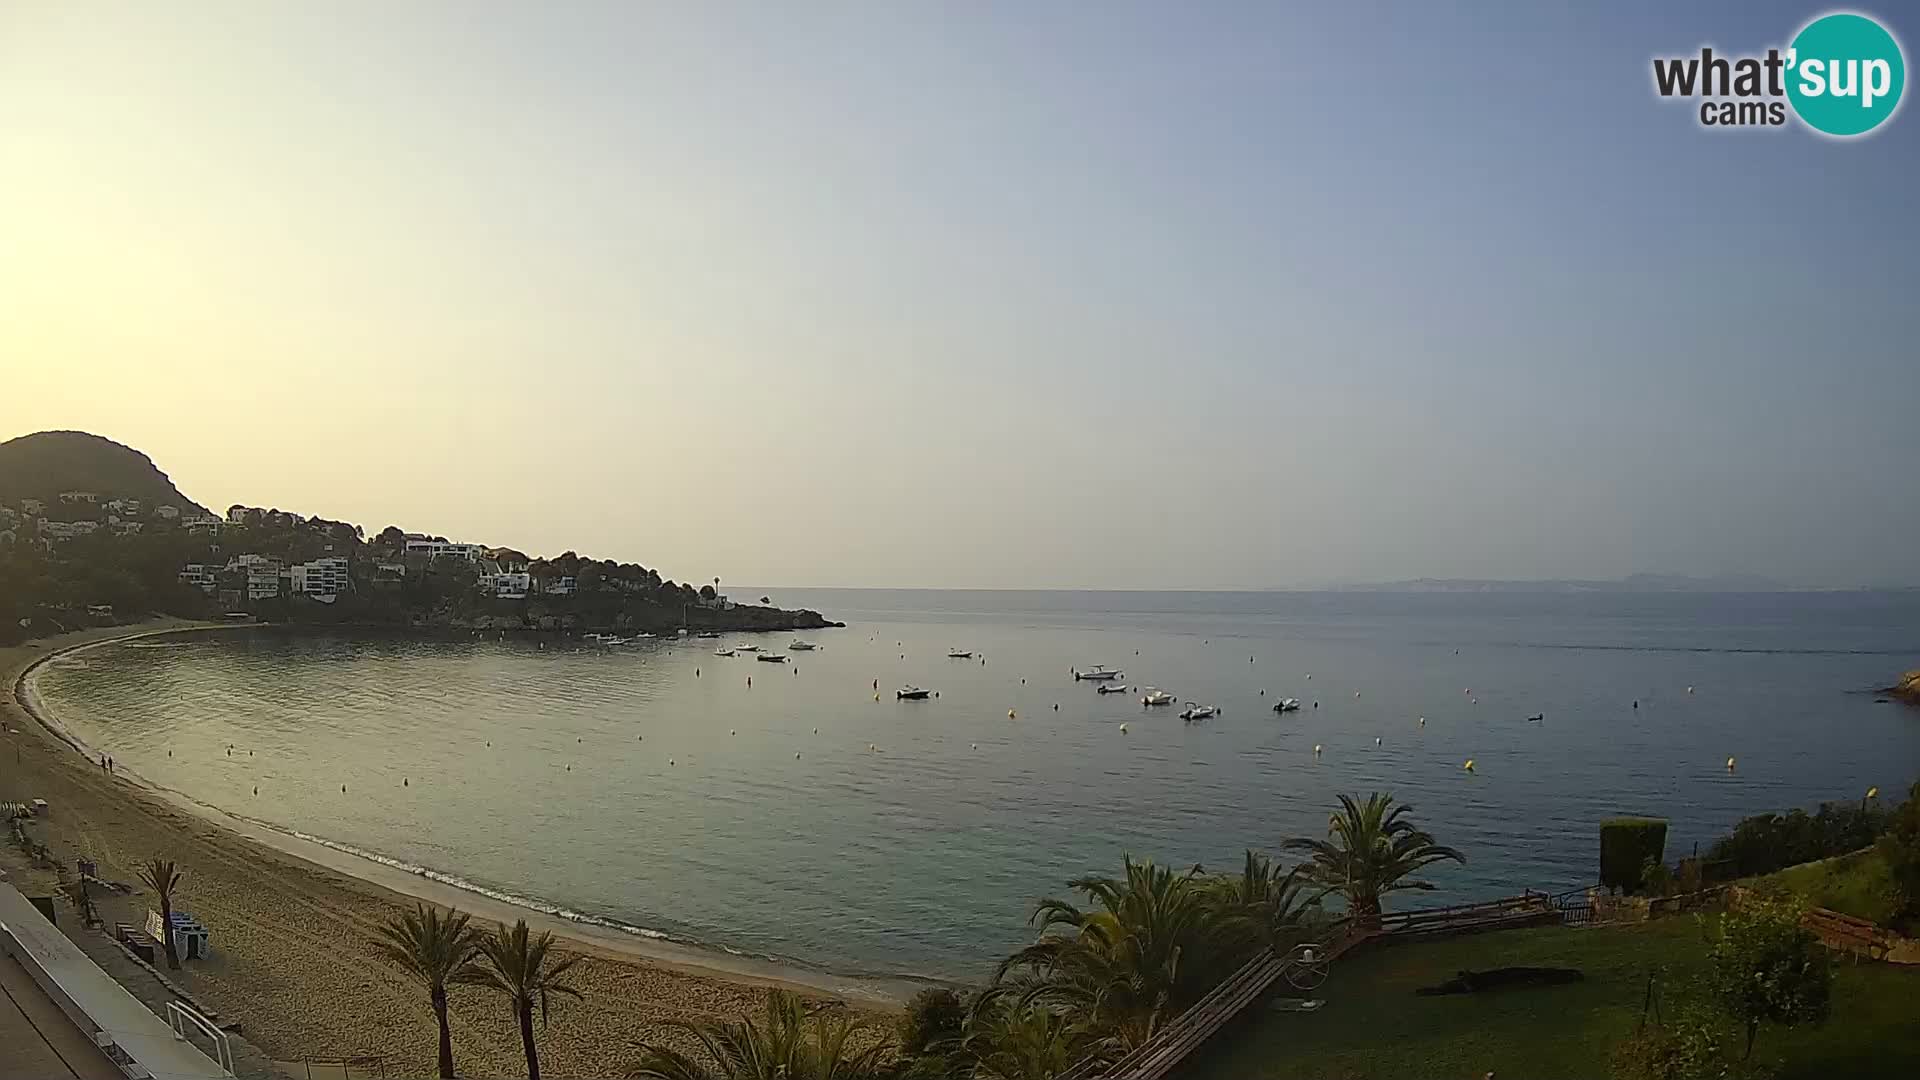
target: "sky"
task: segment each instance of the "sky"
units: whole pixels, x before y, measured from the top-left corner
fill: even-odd
[[[1525,578],[1750,573],[1820,587],[1920,583],[1920,304],[1915,304],[1920,118],[1907,106],[1875,135],[1841,143],[1797,127],[1717,133],[1651,90],[1652,56],[1780,47],[1823,6],[1760,3],[1431,5],[1109,4],[84,3],[0,0],[0,438],[54,427],[94,431],[144,450],[194,499],[220,509],[235,501],[520,548],[640,561],[670,577],[791,585],[1266,589],[1417,577]],[[1877,13],[1914,55],[1920,14],[1888,4]]]

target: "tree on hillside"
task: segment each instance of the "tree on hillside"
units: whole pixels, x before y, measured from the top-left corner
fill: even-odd
[[[1329,817],[1328,839],[1294,838],[1284,841],[1284,849],[1310,854],[1308,874],[1316,882],[1345,896],[1350,914],[1361,927],[1379,927],[1383,895],[1396,890],[1433,890],[1432,883],[1411,879],[1411,875],[1432,864],[1446,860],[1465,862],[1465,856],[1455,849],[1435,843],[1434,837],[1404,818],[1413,807],[1395,804],[1391,794],[1373,793],[1363,805],[1348,795],[1340,795],[1341,809]]]
[[[1832,977],[1827,951],[1801,922],[1804,911],[1790,898],[1752,898],[1720,916],[1711,928],[1709,944],[1710,988],[1720,1007],[1746,1030],[1743,1061],[1751,1057],[1757,1031],[1764,1022],[1787,1027],[1823,1023],[1829,1015]]]

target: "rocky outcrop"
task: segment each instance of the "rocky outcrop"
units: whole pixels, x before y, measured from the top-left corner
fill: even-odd
[[[1920,670],[1913,670],[1903,675],[1887,692],[1895,698],[1912,705],[1920,706]]]

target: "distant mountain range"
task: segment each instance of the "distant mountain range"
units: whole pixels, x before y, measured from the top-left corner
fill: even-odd
[[[1681,575],[1638,573],[1621,579],[1603,580],[1561,579],[1535,580],[1497,580],[1421,578],[1401,581],[1332,586],[1335,591],[1464,593],[1571,593],[1594,592],[1625,593],[1670,592],[1768,592],[1791,591],[1793,587],[1765,577],[1741,574],[1700,577]]]
[[[14,438],[0,444],[0,504],[16,505],[26,499],[38,500],[53,508],[62,492],[84,491],[106,498],[140,499],[148,506],[173,505],[187,515],[205,515],[209,511],[185,497],[147,455],[106,438],[79,431],[46,431]]]

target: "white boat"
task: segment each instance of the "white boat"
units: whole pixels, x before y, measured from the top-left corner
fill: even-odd
[[[812,651],[817,649],[817,645],[813,643],[801,640],[791,641],[788,647],[789,651]]]
[[[604,646],[613,646],[625,644],[630,639],[608,634],[588,634],[585,639],[596,644]]]
[[[952,649],[947,653],[948,658],[969,659],[973,657],[973,652],[969,650]]]
[[[718,657],[733,657],[735,653],[733,649],[722,648],[714,650],[714,655]]]
[[[1301,706],[1299,699],[1290,697],[1283,699],[1274,705],[1274,711],[1281,713],[1296,711],[1300,710]]]
[[[1102,695],[1116,693],[1124,693],[1128,692],[1129,688],[1116,682],[1117,683],[1103,683],[1095,688],[1097,692]]]
[[[759,651],[759,646],[752,644],[743,644],[735,647],[736,652],[754,653]]]
[[[1120,679],[1124,675],[1123,671],[1108,668],[1103,665],[1095,665],[1092,669],[1085,671],[1070,668],[1075,681],[1108,681]]]
[[[773,663],[785,663],[788,659],[787,655],[776,653],[760,653],[755,657],[757,661]]]
[[[900,700],[921,700],[929,697],[932,691],[913,686],[907,686],[896,691],[896,698]]]
[[[1142,705],[1147,706],[1161,706],[1170,705],[1176,702],[1176,696],[1166,691],[1149,687],[1142,699]]]
[[[1179,714],[1180,718],[1187,721],[1204,720],[1217,715],[1218,709],[1211,705],[1200,705],[1196,703],[1189,702],[1188,707]]]

